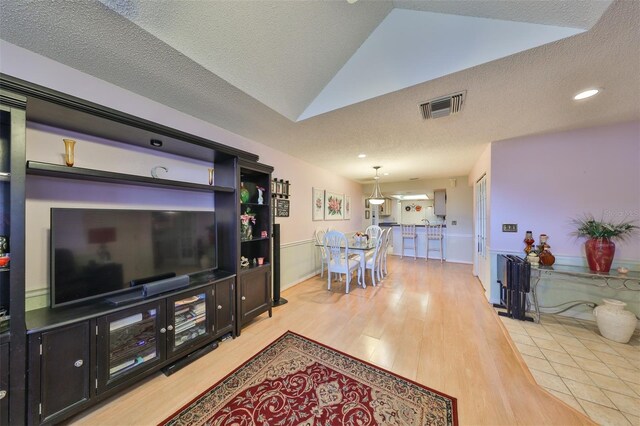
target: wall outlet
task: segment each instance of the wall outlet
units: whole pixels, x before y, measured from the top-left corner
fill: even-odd
[[[505,232],[518,232],[518,225],[516,224],[502,224],[502,231]]]

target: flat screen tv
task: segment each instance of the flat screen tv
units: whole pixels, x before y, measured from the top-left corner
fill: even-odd
[[[51,208],[51,306],[56,307],[101,298],[126,291],[137,282],[149,282],[169,276],[189,274],[217,268],[216,224],[214,211],[167,211]]]

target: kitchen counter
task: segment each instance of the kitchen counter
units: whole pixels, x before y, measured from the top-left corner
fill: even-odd
[[[392,240],[390,246],[390,254],[400,255],[402,244],[401,228],[399,224],[389,225],[387,226],[392,228]],[[416,240],[417,250],[416,257],[425,259],[426,248],[425,225],[416,225]],[[429,257],[431,259],[440,259],[439,244],[436,240],[431,240],[430,244]],[[407,239],[405,242],[405,256],[414,257],[414,248],[412,240]],[[443,224],[443,258],[446,259],[447,249],[447,238],[446,225]]]

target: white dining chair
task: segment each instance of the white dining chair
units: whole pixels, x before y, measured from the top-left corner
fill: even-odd
[[[387,257],[390,240],[391,236],[392,228],[387,228],[383,230],[382,237],[382,242],[381,253],[379,259],[379,280],[381,280],[384,276],[388,275],[387,266]]]
[[[332,274],[346,274],[346,293],[349,293],[349,288],[352,274],[354,270],[358,270],[358,282],[362,282],[364,287],[364,280],[360,278],[362,272],[360,267],[361,263],[359,258],[349,258],[348,240],[344,233],[337,231],[330,231],[325,234],[324,239],[324,247],[327,254],[328,290],[331,290],[331,284]]]
[[[314,232],[314,237],[317,244],[323,244],[318,247],[320,252],[321,260],[321,277],[323,277],[324,270],[327,265],[327,254],[326,250],[324,246],[324,235],[328,232],[324,229],[320,228]]]
[[[405,240],[408,239],[413,240],[414,252],[414,259],[417,259],[417,244],[416,225],[401,225],[401,258],[405,257],[404,256],[405,248]]]
[[[428,261],[430,248],[430,241],[439,241],[440,262],[443,262],[443,227],[441,223],[436,225],[429,225],[425,226],[426,238],[426,249],[425,260]]]
[[[379,226],[375,225],[371,225],[366,228],[365,233],[365,234],[369,236],[369,239],[377,238],[381,238],[380,237],[382,233],[382,228]]]
[[[383,244],[383,239],[381,235],[375,240],[376,244],[373,254],[366,257],[364,276],[363,282],[366,281],[366,270],[370,270],[371,281],[373,286],[376,287],[376,276],[380,282],[381,279],[379,270],[380,266],[380,262],[381,248]]]

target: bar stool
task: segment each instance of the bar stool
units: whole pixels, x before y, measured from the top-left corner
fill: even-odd
[[[415,225],[401,225],[402,246],[401,249],[401,259],[404,255],[405,245],[405,239],[413,239],[414,251],[414,259],[418,258],[417,257],[417,246],[416,229]]]
[[[425,225],[426,246],[425,261],[428,261],[429,253],[429,242],[432,240],[440,240],[440,261],[443,262],[443,244],[442,223],[437,225]]]

